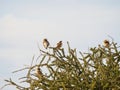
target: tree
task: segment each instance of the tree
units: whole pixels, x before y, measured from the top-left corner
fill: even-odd
[[[79,52],[79,55],[78,52],[76,50],[71,48],[68,42],[67,41],[68,47],[68,49],[60,48],[49,47],[49,50],[41,50],[39,47],[40,54],[36,60],[40,62],[34,65],[33,66],[34,57],[31,65],[31,66],[23,68],[23,69],[15,71],[16,72],[27,69],[28,70],[26,75],[24,76],[26,77],[21,77],[22,83],[24,83],[28,85],[29,86],[25,86],[18,84],[11,79],[7,80],[4,80],[8,83],[6,84],[9,85],[16,86],[17,89],[22,90],[119,90],[120,88],[120,55],[119,46],[116,45],[118,44],[114,42],[108,43],[110,42],[106,40],[105,42],[104,40],[104,46],[102,45],[98,45],[97,47],[93,47],[86,53]],[[42,72],[41,69],[43,68],[45,69],[47,73]],[[36,72],[35,70],[36,68]]]

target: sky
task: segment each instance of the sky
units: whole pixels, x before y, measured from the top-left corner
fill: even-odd
[[[5,82],[2,80],[12,78],[17,81],[17,79],[15,79],[22,75],[21,74],[20,72],[16,74],[13,74],[12,71],[14,71],[18,69],[20,69],[26,65],[30,65],[33,56],[37,57],[39,55],[39,51],[37,45],[38,42],[41,49],[42,48],[43,50],[42,39],[47,38],[52,46],[55,46],[58,41],[62,40],[63,42],[63,47],[66,47],[67,43],[65,42],[69,41],[71,47],[73,48],[77,48],[78,51],[87,51],[89,47],[93,47],[98,45],[103,43],[101,42],[105,39],[112,40],[109,36],[113,37],[115,41],[119,46],[120,42],[119,40],[120,32],[120,0],[0,0],[0,62],[1,60],[0,67],[0,87],[4,85]],[[7,87],[2,90],[16,90],[15,88],[11,87]]]

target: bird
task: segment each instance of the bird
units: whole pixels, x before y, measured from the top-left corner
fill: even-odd
[[[57,44],[56,48],[59,49],[62,47],[62,41],[59,41]]]
[[[104,40],[103,43],[104,47],[109,47],[110,44],[108,40]]]
[[[36,67],[36,75],[39,77],[43,76],[43,74],[39,67]]]
[[[46,38],[44,39],[43,40],[43,45],[45,48],[46,49],[47,49],[49,45],[50,45],[48,40]]]

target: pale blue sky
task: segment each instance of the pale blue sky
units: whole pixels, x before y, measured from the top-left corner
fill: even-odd
[[[66,47],[66,41],[69,41],[71,46],[79,51],[84,51],[88,49],[88,47],[95,46],[99,44],[101,44],[104,39],[110,39],[108,35],[112,36],[116,42],[120,43],[119,39],[120,35],[120,0],[0,0],[0,61],[1,59],[0,68],[0,87],[4,84],[3,79],[5,79],[11,77],[16,78],[21,73],[15,74],[10,73],[15,70],[23,67],[23,65],[29,65],[31,61],[33,55],[37,56],[39,52],[37,48],[37,42],[39,42],[41,48],[43,48],[42,43],[43,38],[48,38],[48,39],[51,43],[51,45],[56,45],[56,44],[59,40],[63,40],[64,46],[62,47]],[[9,86],[8,88],[3,89],[6,90],[10,90]]]

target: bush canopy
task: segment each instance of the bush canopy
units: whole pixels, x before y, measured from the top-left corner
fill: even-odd
[[[109,43],[109,41],[107,42],[103,41],[105,42],[103,43],[107,45],[99,45],[95,47],[91,47],[88,52],[82,53],[84,52],[77,52],[77,50],[71,48],[68,42],[67,43],[68,49],[62,48],[63,47],[60,48],[50,47],[45,50],[43,50],[39,48],[40,54],[37,58],[37,59],[35,59],[33,58],[31,65],[22,69],[15,71],[16,72],[24,70],[27,70],[27,74],[20,78],[21,84],[20,82],[19,84],[15,82],[11,78],[7,80],[5,80],[7,84],[5,85],[11,85],[16,87],[17,89],[22,90],[120,90],[120,55],[119,46],[117,46],[117,43],[113,42]],[[36,60],[37,60],[38,64],[34,64],[32,63]],[[25,84],[25,86],[22,84],[22,86],[21,83]]]

